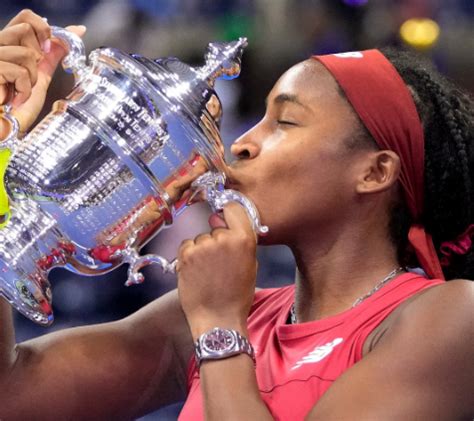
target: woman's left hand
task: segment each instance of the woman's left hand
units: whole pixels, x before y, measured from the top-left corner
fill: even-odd
[[[256,237],[246,212],[242,206],[236,203],[231,203],[225,206],[223,213],[224,220],[214,213],[209,219],[212,231],[198,236],[193,240],[187,240],[182,243],[178,255],[177,273],[178,279],[178,292],[182,308],[185,314],[194,339],[214,327],[231,328],[238,330],[242,333],[246,334],[246,322],[254,297],[257,267],[256,252]]]

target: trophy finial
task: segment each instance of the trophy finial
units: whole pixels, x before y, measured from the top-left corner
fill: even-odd
[[[215,80],[220,78],[228,80],[235,78],[240,74],[242,53],[244,48],[248,45],[247,38],[240,37],[238,40],[230,42],[219,42],[209,43],[206,51],[205,58],[206,62],[205,65],[199,68],[199,72],[202,76],[203,79],[208,79],[211,85],[213,85]]]

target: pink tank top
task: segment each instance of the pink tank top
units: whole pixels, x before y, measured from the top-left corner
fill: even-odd
[[[294,301],[294,286],[257,291],[248,321],[249,336],[256,352],[256,374],[261,396],[276,420],[303,420],[324,393],[341,374],[361,359],[364,342],[370,333],[394,310],[406,299],[423,290],[444,282],[439,280],[429,280],[415,273],[405,273],[395,279],[357,306],[335,316],[315,321],[293,325],[287,323],[291,306]],[[191,421],[204,420],[199,374],[193,357],[188,368],[188,397],[179,417],[179,421]]]

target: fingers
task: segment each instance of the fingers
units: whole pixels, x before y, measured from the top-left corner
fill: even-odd
[[[51,40],[51,28],[43,18],[29,10],[23,10],[9,22],[7,26],[0,32],[0,104],[7,100],[9,88],[15,87],[16,95],[11,104],[16,108],[23,104],[32,94],[36,98],[44,98],[52,77],[59,62],[63,59],[67,52],[67,48],[58,39]],[[86,28],[81,26],[68,26],[68,30],[80,36],[84,35]],[[27,75],[30,81],[25,80]]]
[[[250,219],[245,208],[241,205],[235,202],[231,202],[224,207],[223,213],[225,221],[229,229],[242,232],[256,239],[256,235],[254,230]]]
[[[63,59],[67,52],[65,45],[60,41],[54,38],[53,37],[50,51],[45,57],[39,64],[38,68],[41,76],[40,80],[42,89],[47,89],[58,64]],[[82,25],[76,26],[69,26],[65,28],[81,37],[86,33],[86,27]]]
[[[47,50],[48,41],[51,37],[51,28],[43,18],[35,13],[28,9],[24,9],[18,14],[7,24],[6,28],[12,27],[16,25],[24,24],[28,24],[34,32],[38,42],[39,46]]]
[[[40,69],[45,72],[51,77],[60,61],[64,58],[68,51],[66,44],[61,40],[56,38],[52,38],[51,46],[50,47],[50,51],[47,55],[46,59],[42,61],[40,65]],[[81,37],[86,33],[86,27],[82,25],[72,25],[65,28],[69,31]]]
[[[23,23],[6,28],[0,32],[0,46],[22,46],[31,49],[31,54],[35,55],[36,60],[41,60],[43,51],[41,47],[38,39],[35,33],[33,27],[27,23]]]
[[[0,46],[0,63],[14,64],[27,70],[28,73],[31,80],[31,85],[35,84],[37,80],[37,67],[36,56],[32,50],[28,48],[24,47],[14,46]],[[0,72],[0,78],[2,75]]]
[[[228,227],[224,219],[224,217],[222,212],[215,212],[210,215],[208,219],[209,226],[213,229],[218,228],[228,228]]]
[[[39,16],[28,10],[24,10],[14,17],[4,29],[0,31],[0,101],[3,103],[8,100],[8,95],[9,87],[14,87],[16,94],[13,104],[18,105],[24,102],[30,97],[32,88],[36,83],[38,79],[38,62],[44,57],[45,44],[51,35],[51,31],[49,25]]]
[[[26,68],[16,64],[0,61],[0,85],[13,84],[17,94],[15,100],[18,103],[22,103],[30,97],[32,86],[30,73]],[[0,99],[2,102],[8,99],[6,92],[0,92],[0,95],[4,97]]]

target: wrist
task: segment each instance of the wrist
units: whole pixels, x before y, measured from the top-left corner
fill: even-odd
[[[248,338],[236,330],[224,328],[215,327],[200,336],[195,342],[195,354],[198,367],[200,367],[203,362],[227,359],[231,357],[236,357],[242,354],[247,354],[252,360],[255,367],[256,361],[255,352],[253,347]]]
[[[246,320],[240,320],[225,318],[213,317],[215,318],[206,318],[205,320],[201,320],[193,322],[189,322],[191,332],[194,342],[203,334],[208,332],[216,327],[234,330],[238,332],[242,335],[248,337],[248,331],[247,324]]]

